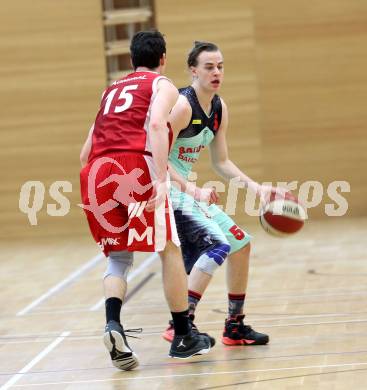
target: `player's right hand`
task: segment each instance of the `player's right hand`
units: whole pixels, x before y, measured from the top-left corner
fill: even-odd
[[[153,184],[153,191],[151,196],[147,203],[146,207],[145,208],[148,212],[152,212],[153,211],[163,204],[163,206],[167,198],[168,190],[168,185],[167,181],[160,181],[156,180]]]
[[[262,205],[264,205],[269,202],[272,197],[276,199],[284,199],[286,195],[289,191],[288,189],[281,187],[274,187],[267,185],[260,185],[258,191],[259,196],[260,194],[260,201]]]
[[[217,192],[216,191],[215,187],[209,188],[204,188],[196,187],[195,190],[194,200],[201,202],[204,202],[209,205],[216,203],[219,201],[219,196]]]

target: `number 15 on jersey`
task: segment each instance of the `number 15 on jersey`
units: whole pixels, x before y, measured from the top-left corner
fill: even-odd
[[[132,105],[133,101],[133,95],[128,91],[136,90],[138,87],[138,85],[128,85],[124,86],[120,93],[118,98],[117,98],[115,106],[111,108],[111,105],[117,92],[121,89],[119,87],[115,88],[110,91],[105,99],[106,103],[104,108],[103,115],[107,115],[112,109],[114,113],[120,113],[128,109]],[[122,104],[117,104],[121,102]]]

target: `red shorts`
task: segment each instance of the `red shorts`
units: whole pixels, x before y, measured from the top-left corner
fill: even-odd
[[[166,242],[170,240],[179,245],[174,216],[169,198],[167,197],[165,206],[163,205],[152,212],[146,212],[145,207],[146,203],[152,194],[152,182],[154,177],[152,156],[135,153],[124,153],[115,155],[99,157],[82,169],[80,174],[81,194],[84,210],[86,214],[91,232],[95,240],[107,256],[110,251],[120,251],[124,250],[150,252],[161,251],[165,248]]]

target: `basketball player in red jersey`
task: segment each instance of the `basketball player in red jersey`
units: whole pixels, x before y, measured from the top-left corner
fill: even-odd
[[[80,175],[82,201],[92,235],[108,259],[107,269],[104,276],[106,323],[104,342],[116,367],[123,370],[130,370],[138,365],[137,357],[128,344],[120,319],[120,313],[127,286],[127,276],[133,262],[133,251],[158,252],[162,260],[164,292],[171,311],[176,335],[169,353],[170,357],[185,358],[210,351],[210,341],[207,335],[191,330],[188,317],[187,284],[176,228],[167,188],[167,162],[172,133],[167,121],[169,113],[177,100],[178,92],[172,83],[160,73],[164,71],[166,60],[166,45],[162,34],[157,31],[146,31],[135,34],[130,45],[131,59],[134,72],[115,82],[105,90],[95,122],[81,151],[82,170]]]

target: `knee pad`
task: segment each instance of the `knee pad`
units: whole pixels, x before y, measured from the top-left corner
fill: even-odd
[[[110,251],[108,258],[108,263],[106,271],[104,274],[104,278],[111,275],[118,277],[127,282],[127,276],[132,266],[133,262],[133,253],[126,251]]]
[[[229,253],[231,248],[228,243],[220,243],[215,246],[211,249],[199,257],[194,266],[198,268],[203,272],[212,275],[217,268],[222,265]]]

